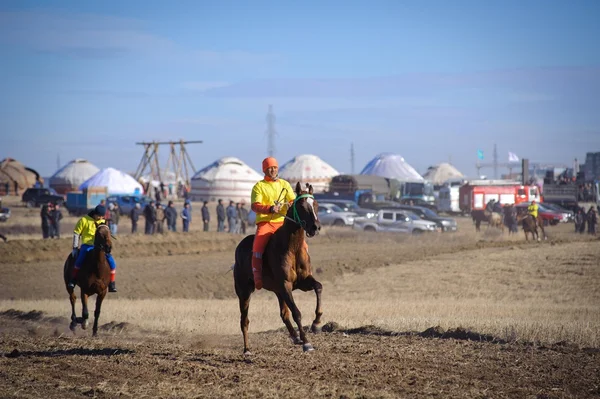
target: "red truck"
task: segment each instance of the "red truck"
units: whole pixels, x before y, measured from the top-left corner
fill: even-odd
[[[462,212],[467,213],[474,211],[481,211],[485,209],[486,205],[490,200],[494,199],[502,205],[512,204],[516,204],[533,201],[540,202],[540,194],[537,186],[523,185],[518,182],[503,180],[473,180],[460,187],[459,192],[459,206]]]

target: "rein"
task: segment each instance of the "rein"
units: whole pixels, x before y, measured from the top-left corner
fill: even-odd
[[[310,194],[301,194],[295,198],[293,204],[292,203],[293,214],[293,218],[291,218],[285,214],[277,214],[281,216],[282,216],[286,219],[289,220],[303,228],[305,228],[306,224],[306,222],[300,219],[296,206],[297,201],[303,198],[313,198],[314,200],[314,196]]]

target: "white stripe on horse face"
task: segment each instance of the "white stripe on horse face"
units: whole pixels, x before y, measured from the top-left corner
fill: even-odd
[[[306,200],[310,207],[314,216],[316,222],[318,219],[318,218],[314,210],[314,199],[312,198],[307,198]]]

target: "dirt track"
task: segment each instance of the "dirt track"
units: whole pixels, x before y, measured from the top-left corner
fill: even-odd
[[[309,335],[317,351],[305,355],[281,330],[250,334],[253,353],[248,359],[241,356],[240,335],[194,336],[146,330],[134,325],[117,321],[101,323],[100,337],[93,339],[86,332],[70,335],[67,317],[55,317],[39,312],[0,311],[0,397],[47,398],[82,397],[307,397],[428,397],[453,398],[476,397],[586,398],[600,396],[600,351],[563,342],[551,344],[487,342],[495,338],[469,331],[432,329],[425,332],[387,332],[374,327],[348,329],[329,324],[321,335]],[[599,263],[598,240],[569,235],[568,225],[551,231],[551,241],[544,243],[524,243],[521,236],[510,238],[489,234],[475,236],[471,233],[416,238],[393,235],[360,235],[344,230],[331,230],[309,243],[315,270],[326,289],[341,295],[350,275],[367,287],[370,272],[382,267],[418,263],[435,271],[447,259],[456,259],[455,267],[475,271],[482,254],[506,256],[507,264],[517,268],[532,257],[546,256],[551,262],[591,265]],[[118,281],[123,291],[109,299],[108,306],[114,306],[120,298],[147,299],[176,298],[234,298],[230,274],[223,274],[232,263],[232,251],[239,238],[225,235],[194,233],[187,236],[128,237],[119,241],[114,251],[119,263]],[[65,241],[17,240],[0,247],[0,299],[65,299],[64,287],[59,274],[69,243]],[[572,244],[579,248],[594,248],[578,258],[568,254]],[[589,276],[593,284],[578,289],[596,295],[597,273]],[[514,269],[506,270],[501,276],[512,276]],[[17,261],[25,252],[29,262]],[[578,267],[573,273],[588,273]],[[441,274],[439,279],[447,279],[451,275]],[[141,275],[148,276],[141,285]]]

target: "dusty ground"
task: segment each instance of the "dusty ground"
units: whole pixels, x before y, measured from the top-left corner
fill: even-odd
[[[479,331],[464,329],[446,317],[446,330],[430,323],[417,331],[368,326],[350,328],[352,315],[389,300],[414,302],[414,317],[425,316],[450,300],[454,309],[484,301],[496,306],[520,307],[548,303],[553,314],[567,314],[596,330],[600,295],[600,242],[592,237],[572,235],[570,224],[549,229],[550,241],[542,243],[524,243],[522,235],[507,237],[491,232],[475,235],[469,220],[460,220],[460,233],[413,238],[396,235],[366,235],[331,229],[309,242],[316,277],[325,284],[326,332],[309,336],[317,351],[305,355],[280,329],[257,332],[256,312],[251,327],[252,357],[242,357],[240,333],[202,334],[148,327],[111,317],[111,309],[144,300],[150,306],[183,298],[206,301],[228,308],[237,306],[230,273],[226,273],[233,260],[233,250],[240,237],[223,234],[194,232],[188,235],[120,237],[115,247],[120,293],[109,297],[98,338],[90,338],[88,330],[72,335],[67,327],[68,306],[61,277],[62,262],[70,247],[69,239],[49,241],[18,239],[0,246],[0,397],[38,398],[93,397],[307,397],[324,397],[555,398],[600,397],[600,345],[583,345],[565,340],[507,340]],[[60,303],[60,312],[40,312],[34,301]],[[238,324],[235,317],[215,315],[214,323]],[[396,318],[395,309],[378,309],[381,320]],[[490,325],[500,323],[491,307],[475,310],[487,312]],[[558,329],[563,328],[560,317],[553,316]],[[310,321],[310,312],[305,312],[305,325]],[[342,302],[348,303],[342,320]]]

